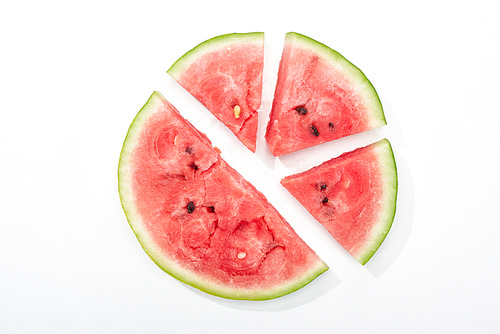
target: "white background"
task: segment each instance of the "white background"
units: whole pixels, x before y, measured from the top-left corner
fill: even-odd
[[[500,2],[496,1],[394,1],[289,1],[276,4],[270,1],[208,1],[198,4],[187,1],[3,1],[0,7],[0,333],[314,333],[500,333],[500,219],[497,212],[500,205],[500,103]],[[282,298],[264,302],[231,301],[210,296],[182,284],[159,269],[143,252],[124,216],[117,192],[117,168],[121,146],[132,119],[154,90],[158,90],[221,149],[223,157],[261,190],[331,269],[305,288]],[[363,70],[380,94],[389,124],[382,128],[274,160],[262,138],[271,103],[284,33],[298,31],[334,48]],[[282,176],[301,171],[341,153],[385,137],[391,141],[396,155],[400,185],[396,219],[387,239],[371,261],[364,268],[346,253],[278,183]],[[208,112],[165,73],[179,56],[204,40],[224,33],[260,31],[266,32],[266,62],[257,154],[251,154]]]

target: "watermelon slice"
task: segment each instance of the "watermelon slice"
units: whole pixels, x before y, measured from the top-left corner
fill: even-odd
[[[167,72],[182,86],[202,103],[221,121],[227,126],[246,147],[255,153],[258,122],[258,115],[257,110],[261,105],[263,63],[264,59],[264,33],[237,33],[218,36],[203,42],[177,60]]]
[[[370,145],[351,151],[304,172],[286,177],[281,180],[282,185],[305,207],[354,258],[364,265],[375,253],[389,232],[395,215],[397,191],[397,175],[396,166],[392,149],[388,140],[384,139]]]
[[[266,134],[268,145],[273,155],[278,156],[384,125],[386,122],[381,103],[373,86],[362,72],[338,53],[326,46],[312,39],[297,33],[288,33],[285,39],[272,108]]]
[[[301,288],[329,268],[300,238],[263,195],[226,163],[212,146],[208,138],[197,130],[186,120],[156,91],[138,114],[131,125],[123,146],[118,171],[120,199],[130,225],[146,252],[160,268],[180,280],[210,294],[232,299],[264,300],[279,297]]]

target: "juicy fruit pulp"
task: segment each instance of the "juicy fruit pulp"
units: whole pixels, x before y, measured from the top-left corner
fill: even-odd
[[[138,239],[149,256],[165,271],[182,281],[208,293],[227,298],[259,300],[279,297],[302,287],[329,268],[298,236],[261,193],[245,180],[221,158],[206,136],[198,131],[186,120],[156,91],[135,118],[126,137],[120,158],[119,173],[120,198],[128,220]]]
[[[397,190],[397,173],[393,153],[389,141],[382,140],[368,146],[349,152],[302,173],[289,176],[282,179],[281,183],[332,235],[336,240],[362,264],[366,263],[377,250],[385,238],[392,224],[395,213]]]
[[[180,58],[167,72],[182,86],[201,102],[221,121],[229,128],[246,147],[255,153],[258,121],[257,110],[261,105],[262,77],[264,54],[264,33],[247,33],[245,34],[231,34],[219,36],[203,42]]]
[[[378,127],[386,124],[385,118],[379,98],[374,88],[362,72],[334,50],[308,37],[295,33],[287,33],[279,68],[276,89],[266,135],[266,139],[273,155],[278,156],[336,139]]]

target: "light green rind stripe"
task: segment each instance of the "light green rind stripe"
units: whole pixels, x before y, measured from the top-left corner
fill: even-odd
[[[387,124],[380,99],[373,85],[361,70],[336,51],[332,49],[324,44],[304,35],[290,31],[286,36],[285,42],[296,43],[302,46],[313,50],[316,54],[320,55],[325,59],[329,60],[329,64],[341,71],[359,88],[359,92],[363,95],[365,101],[366,101],[371,120],[371,125],[374,127],[382,126]]]
[[[144,250],[153,261],[163,270],[180,281],[213,295],[230,299],[257,300],[263,300],[276,298],[285,295],[302,288],[328,269],[327,265],[319,259],[313,268],[309,270],[295,280],[268,290],[235,289],[224,285],[218,285],[191,272],[184,270],[171,259],[166,258],[161,250],[144,229],[144,224],[135,206],[135,200],[132,189],[132,173],[129,162],[144,125],[155,112],[161,111],[160,106],[166,101],[160,93],[154,92],[134,119],[129,129],[123,145],[120,157],[118,171],[118,186],[121,203],[129,224]]]
[[[377,143],[377,148],[378,154],[382,168],[382,173],[384,192],[384,199],[383,197],[384,208],[382,213],[378,222],[374,223],[376,227],[372,233],[373,236],[367,245],[364,251],[357,255],[356,259],[363,265],[369,261],[384,241],[391,227],[395,216],[398,186],[398,182],[397,169],[393,151],[390,143],[386,138]]]
[[[186,53],[173,64],[167,72],[171,76],[177,80],[186,69],[191,64],[204,55],[215,50],[221,49],[231,44],[237,43],[241,43],[245,44],[250,43],[264,43],[264,32],[254,32],[250,33],[234,33],[217,36],[203,42],[198,45]]]
[[[235,289],[227,286],[219,285],[214,285],[212,281],[201,279],[194,275],[187,274],[185,275],[177,275],[171,272],[171,267],[167,263],[167,266],[151,257],[160,268],[181,281],[198,289],[212,295],[229,299],[242,300],[252,300],[256,301],[261,300],[267,300],[277,298],[291,293],[300,289],[308,284],[324,272],[329,269],[323,261],[319,260],[314,268],[312,268],[302,276],[295,280],[274,288],[265,290],[259,289]]]

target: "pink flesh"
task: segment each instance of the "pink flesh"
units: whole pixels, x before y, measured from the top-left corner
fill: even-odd
[[[138,210],[148,233],[161,248],[165,257],[170,258],[175,264],[214,283],[227,284],[237,288],[265,289],[298,279],[300,275],[316,265],[320,261],[316,254],[298,237],[290,226],[258,191],[222,160],[212,147],[209,140],[178,114],[171,105],[166,102],[161,108],[147,123],[132,156],[133,188]],[[195,208],[189,214],[188,207],[191,201]]]
[[[234,43],[229,47],[206,54],[191,64],[176,80],[187,90],[201,102],[221,121],[233,132],[241,142],[253,152],[255,152],[258,121],[257,110],[260,106],[261,102],[263,59],[263,44],[249,43],[242,44]],[[240,108],[241,112],[238,118],[234,116],[234,108],[237,104]]]
[[[377,222],[382,208],[380,199],[383,191],[382,178],[379,159],[375,151],[376,146],[372,145],[349,152],[302,173],[285,177],[280,183],[323,225],[342,246],[354,256],[362,252],[371,235],[372,230]],[[326,197],[328,201],[324,203]]]
[[[365,131],[369,129],[369,120],[366,109],[359,94],[350,87],[348,79],[343,74],[308,49],[285,42],[272,109],[266,135],[266,139],[273,155],[277,156],[292,152],[346,136]],[[303,107],[307,109],[307,114],[301,115],[294,109],[298,107]],[[315,136],[311,126],[315,127],[319,135]]]

